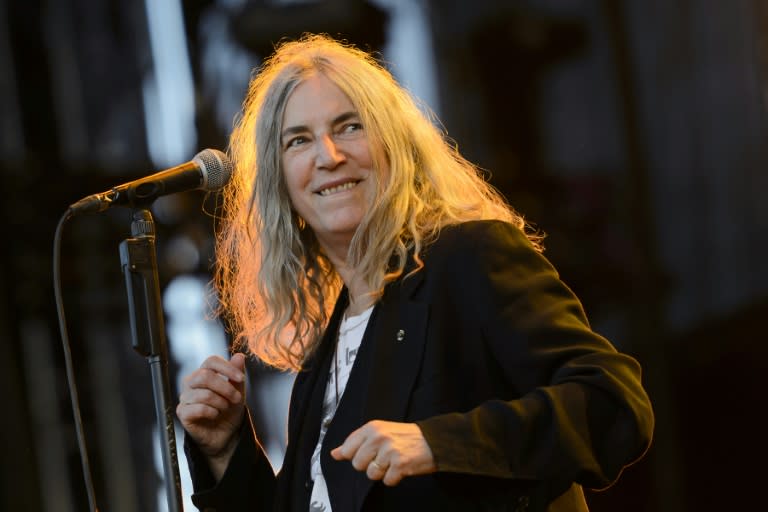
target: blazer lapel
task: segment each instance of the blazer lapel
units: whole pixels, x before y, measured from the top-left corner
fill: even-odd
[[[397,283],[382,298],[380,322],[377,327],[374,339],[372,365],[365,414],[365,420],[383,419],[394,421],[404,421],[412,390],[422,362],[429,309],[427,304],[414,301],[410,298],[423,277],[423,272],[419,272],[413,276]]]
[[[333,510],[351,511],[361,509],[361,495],[355,491],[367,478],[365,474],[355,470],[349,461],[336,461],[330,455],[330,451],[344,442],[349,434],[364,423],[364,408],[367,398],[370,370],[374,363],[372,359],[372,333],[376,331],[380,306],[376,306],[371,316],[342,396],[324,439],[321,455],[321,463],[329,490]]]
[[[305,481],[309,476],[309,462],[319,435],[320,420],[322,415],[322,403],[339,322],[347,303],[347,291],[343,288],[316,353],[308,361],[306,367],[297,374],[292,392],[289,413],[288,442],[280,477],[275,510],[292,510],[302,503],[295,503],[306,489]]]
[[[291,415],[288,427],[288,440],[297,440],[301,430],[305,423],[307,411],[311,407],[318,384],[318,380],[322,380],[321,401],[322,405],[322,396],[329,369],[331,355],[334,349],[336,341],[336,335],[341,317],[347,305],[347,289],[343,288],[336,303],[328,325],[316,353],[308,361],[305,368],[300,371],[296,378],[291,398],[291,405],[290,409]],[[324,373],[322,370],[322,366],[326,366]]]
[[[373,340],[369,385],[364,407],[364,422],[377,419],[392,421],[405,421],[412,391],[421,366],[424,349],[429,308],[426,304],[410,300],[422,278],[423,270],[414,275],[389,287],[382,298],[376,329]],[[361,506],[374,483],[366,477],[356,480],[355,490],[356,498],[355,502]]]

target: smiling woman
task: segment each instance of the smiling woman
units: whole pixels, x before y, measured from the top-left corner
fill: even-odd
[[[230,149],[236,169],[225,195],[225,219],[217,247],[217,279],[222,305],[239,346],[270,365],[298,370],[290,403],[287,448],[281,471],[275,475],[253,432],[244,397],[244,355],[237,353],[229,361],[213,355],[185,379],[177,414],[187,433],[185,445],[195,487],[194,502],[200,509],[367,511],[416,510],[468,511],[483,510],[586,511],[582,486],[605,487],[617,479],[623,467],[642,456],[650,441],[654,415],[640,380],[640,365],[591,330],[579,302],[541,253],[539,239],[422,113],[414,101],[371,56],[321,35],[282,44],[253,80]]]
[[[345,283],[354,281],[354,276],[345,263],[351,241],[354,235],[377,195],[377,183],[388,178],[386,161],[375,166],[361,120],[350,100],[340,88],[323,75],[319,73],[304,80],[289,96],[283,116],[283,147],[281,161],[289,197],[295,211],[312,230],[321,247]],[[364,289],[364,282],[351,294],[358,298],[371,291]]]
[[[382,294],[385,284],[399,278],[411,256],[420,265],[419,252],[445,225],[479,219],[500,219],[523,229],[526,223],[449,143],[408,93],[369,54],[321,36],[311,36],[301,41],[285,43],[264,65],[252,81],[241,117],[230,139],[230,153],[237,169],[225,191],[225,221],[217,249],[217,277],[224,312],[230,317],[237,343],[247,344],[252,352],[273,367],[299,369],[316,348],[326,327],[334,301],[343,285],[349,289],[351,308],[355,313]],[[329,255],[292,201],[287,165],[293,162],[295,152],[308,158],[314,154],[298,149],[306,144],[317,151],[315,165],[320,167],[319,176],[329,164],[324,159],[344,158],[348,161],[339,166],[347,171],[356,166],[372,195],[350,240],[344,233],[329,240]],[[334,144],[311,131],[333,120],[335,131],[325,127]],[[330,188],[345,184],[331,177],[329,182],[309,182]],[[339,108],[328,120],[317,106]],[[354,279],[345,277],[346,267],[354,268]],[[527,235],[535,247],[538,237]],[[344,154],[347,147],[356,149],[353,153]],[[346,242],[347,252],[337,254]],[[353,115],[357,123],[347,123]]]

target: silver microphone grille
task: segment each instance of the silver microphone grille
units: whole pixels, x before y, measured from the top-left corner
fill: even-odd
[[[204,149],[195,156],[193,160],[201,169],[204,179],[204,183],[200,188],[205,190],[212,191],[217,190],[225,186],[230,179],[233,171],[233,164],[226,154],[218,150],[212,149]]]

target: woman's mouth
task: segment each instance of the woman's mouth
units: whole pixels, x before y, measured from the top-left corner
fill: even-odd
[[[360,181],[350,181],[342,184],[323,189],[318,192],[318,194],[325,197],[333,194],[348,190],[356,186]]]

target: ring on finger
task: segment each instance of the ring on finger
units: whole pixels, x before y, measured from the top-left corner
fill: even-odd
[[[377,460],[372,460],[371,463],[376,469],[383,472],[387,470],[386,469],[385,466],[384,466],[376,461]]]

